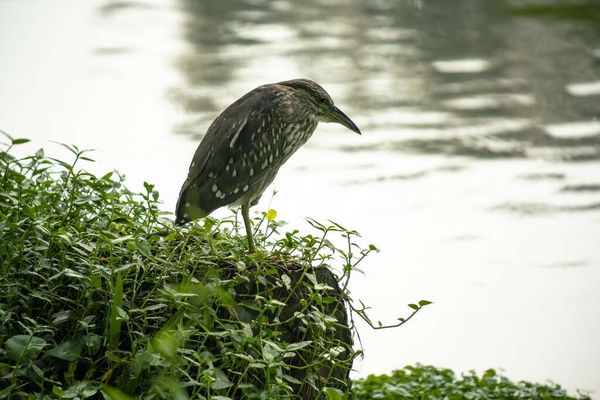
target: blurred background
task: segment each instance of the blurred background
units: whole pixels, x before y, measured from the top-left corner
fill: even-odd
[[[337,125],[321,124],[312,139],[283,167],[273,185],[277,196],[265,196],[255,210],[277,209],[280,218],[308,232],[304,217],[331,219],[361,232],[365,243],[374,243],[383,250],[361,264],[367,275],[354,277],[352,293],[372,307],[372,317],[388,324],[409,313],[406,304],[423,298],[436,302],[400,329],[375,331],[359,326],[366,357],[355,363],[355,376],[388,372],[416,361],[460,370],[501,368],[510,379],[555,380],[569,389],[600,390],[600,3],[596,1],[422,0],[131,0],[0,0],[0,128],[13,136],[32,138],[31,151],[43,146],[47,154],[60,153],[55,141],[96,149],[94,170],[102,173],[115,168],[127,174],[130,188],[139,188],[144,180],[155,183],[167,210],[172,210],[195,148],[211,121],[230,103],[260,84],[307,76],[321,84],[364,133],[360,137]]]

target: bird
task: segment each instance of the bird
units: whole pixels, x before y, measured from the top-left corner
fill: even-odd
[[[249,253],[255,253],[255,248],[249,212],[251,206],[256,205],[264,191],[274,180],[281,166],[311,137],[319,122],[337,122],[360,136],[361,132],[354,122],[335,105],[330,95],[317,83],[308,79],[293,79],[260,86],[248,92],[229,106],[212,122],[197,148],[190,164],[188,174],[182,186],[176,206],[176,224],[180,225],[206,216],[218,208],[229,205],[236,206],[240,205],[246,230]]]

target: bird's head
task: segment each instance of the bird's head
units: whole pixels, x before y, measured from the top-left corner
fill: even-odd
[[[313,81],[306,79],[296,79],[278,83],[290,87],[298,91],[298,95],[307,105],[318,120],[324,122],[331,122],[338,123],[355,132],[361,134],[360,130],[352,120],[348,116],[335,106],[333,101],[327,92],[319,85]]]

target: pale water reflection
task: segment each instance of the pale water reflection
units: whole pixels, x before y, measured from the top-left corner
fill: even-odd
[[[117,167],[127,173],[134,187],[146,180],[156,183],[165,201],[165,208],[172,209],[196,144],[217,113],[248,90],[264,83],[302,76],[319,81],[365,134],[361,137],[348,134],[341,127],[323,124],[308,144],[282,170],[273,187],[280,193],[272,199],[265,196],[258,209],[271,205],[290,223],[308,229],[301,218],[332,219],[359,231],[383,250],[362,266],[368,274],[355,280],[353,291],[373,307],[374,318],[390,322],[407,311],[404,305],[424,297],[436,303],[401,330],[372,332],[361,326],[366,355],[357,365],[357,375],[386,372],[411,362],[429,363],[460,369],[504,368],[512,379],[555,380],[569,387],[600,391],[600,58],[600,26],[597,7],[572,8],[561,18],[560,7],[526,7],[522,1],[312,0],[303,2],[250,0],[27,1],[0,0],[0,129],[35,139],[35,145],[56,151],[47,139],[100,149],[98,170]]]

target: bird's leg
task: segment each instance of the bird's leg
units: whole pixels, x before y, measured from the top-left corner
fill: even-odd
[[[249,213],[250,206],[249,202],[244,202],[241,207],[242,213],[243,218],[247,235],[249,253],[254,253],[255,251],[253,236],[252,228]]]

